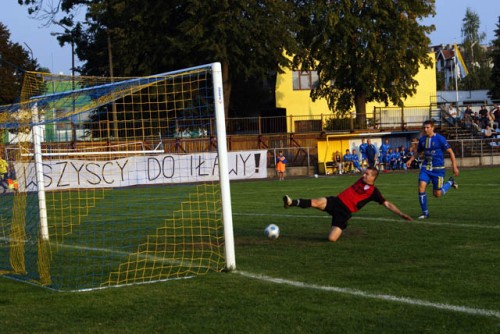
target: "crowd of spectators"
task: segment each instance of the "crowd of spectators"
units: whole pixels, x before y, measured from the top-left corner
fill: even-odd
[[[402,145],[393,149],[392,147],[388,146],[388,139],[385,144],[380,147],[380,153],[378,157],[378,169],[386,171],[393,170],[406,170],[407,168],[406,162],[413,156],[416,154],[415,149],[413,146],[406,147]],[[420,159],[417,155],[410,168],[415,169],[419,168],[420,163]]]
[[[494,138],[500,134],[500,130],[499,126],[500,120],[500,105],[496,105],[490,110],[483,104],[478,111],[473,111],[472,107],[468,105],[461,111],[457,112],[456,108],[450,105],[447,111],[446,119],[450,124],[455,125],[472,130],[473,134],[488,138]]]
[[[332,155],[332,161],[327,163],[326,167],[333,168],[334,174],[360,173],[368,166],[375,167],[381,171],[403,170],[407,170],[406,162],[416,154],[414,142],[410,143],[407,148],[403,145],[392,148],[387,137],[379,148],[375,147],[369,140],[362,139],[362,143],[359,147],[359,152],[355,149],[351,150],[347,149],[343,157],[338,150]],[[418,156],[413,162],[410,169],[418,169],[420,165],[420,160]]]

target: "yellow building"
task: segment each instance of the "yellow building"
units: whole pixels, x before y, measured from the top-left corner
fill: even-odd
[[[306,121],[311,130],[315,131],[322,130],[324,123],[327,118],[331,117],[332,113],[328,108],[326,100],[322,99],[313,102],[310,97],[310,90],[317,77],[316,72],[304,72],[294,71],[287,69],[284,73],[278,74],[277,78],[275,95],[277,108],[282,108],[286,109],[286,116],[290,119],[295,119],[295,121],[287,121],[287,132],[301,132],[295,127],[306,126]],[[426,68],[422,65],[415,79],[419,82],[416,94],[403,101],[406,106],[430,106],[431,98],[436,96],[436,77],[435,66]],[[373,117],[373,112],[375,107],[385,107],[384,103],[369,102],[366,107],[367,118]],[[430,51],[429,56],[435,61],[434,53]],[[316,124],[311,124],[310,120],[317,120]],[[396,107],[393,104],[388,107]]]

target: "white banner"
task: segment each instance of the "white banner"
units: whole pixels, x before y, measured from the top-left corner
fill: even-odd
[[[121,159],[101,161],[62,159],[54,160],[45,160],[43,164],[45,190],[62,190],[80,188],[110,188],[142,185],[184,183],[213,181],[219,179],[218,158],[217,153],[208,152],[193,154],[166,154],[150,156],[137,156]],[[229,168],[229,175],[231,180],[242,179],[258,179],[267,177],[266,163],[267,155],[267,150],[253,151],[228,152]],[[15,163],[15,170],[18,177],[19,191],[37,191],[35,167],[34,163]]]

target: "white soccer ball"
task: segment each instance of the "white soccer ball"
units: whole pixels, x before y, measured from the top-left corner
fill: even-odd
[[[318,174],[314,174],[314,177],[317,178],[318,178]],[[329,174],[329,173],[328,172],[328,174]]]
[[[265,235],[270,239],[274,240],[280,237],[280,230],[278,226],[274,224],[271,224],[267,226],[264,231]]]

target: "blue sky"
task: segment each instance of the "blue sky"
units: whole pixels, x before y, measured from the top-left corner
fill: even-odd
[[[0,21],[7,27],[11,34],[11,41],[19,43],[28,50],[26,43],[41,66],[49,68],[52,73],[59,73],[70,74],[71,64],[71,47],[67,45],[61,49],[55,36],[51,36],[51,32],[61,32],[61,28],[57,26],[47,27],[42,27],[41,22],[28,18],[27,7],[18,5],[17,0],[1,0]],[[480,32],[486,32],[487,44],[494,38],[494,31],[500,15],[500,0],[436,0],[436,17],[425,19],[424,24],[434,24],[437,30],[430,35],[432,45],[460,43],[462,39],[461,34],[462,22],[467,8],[470,8],[478,14],[481,23]]]

